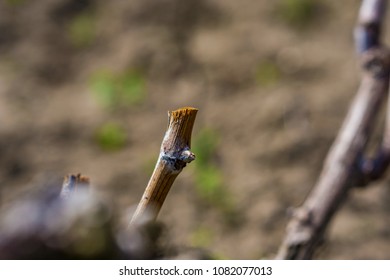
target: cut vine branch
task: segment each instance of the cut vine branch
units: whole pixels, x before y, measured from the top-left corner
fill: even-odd
[[[367,160],[364,155],[368,140],[372,132],[377,114],[387,95],[389,87],[389,78],[390,58],[389,51],[380,45],[380,33],[383,20],[386,1],[376,0],[363,0],[360,11],[358,25],[355,31],[356,49],[361,58],[362,67],[364,71],[360,87],[337,137],[326,158],[322,171],[316,184],[302,206],[292,211],[286,234],[278,253],[276,259],[311,259],[318,245],[322,242],[324,233],[333,216],[346,198],[351,187],[365,185],[383,175],[388,166],[390,153],[389,116],[386,125],[383,141],[374,160]]]
[[[178,175],[186,165],[195,159],[195,155],[190,151],[191,143],[191,135],[196,116],[198,110],[190,107],[185,107],[168,113],[168,127],[162,142],[159,157],[152,175],[130,223],[132,225],[145,219],[150,220],[155,220],[173,183]]]

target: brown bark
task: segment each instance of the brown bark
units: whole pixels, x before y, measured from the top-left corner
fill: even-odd
[[[197,112],[195,108],[186,107],[168,113],[168,127],[161,145],[160,154],[153,173],[150,179],[145,191],[131,220],[130,225],[145,220],[155,220],[173,183],[178,175],[186,165],[195,159],[195,155],[190,151],[192,130]]]

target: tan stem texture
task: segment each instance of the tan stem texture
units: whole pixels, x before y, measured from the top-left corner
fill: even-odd
[[[185,107],[177,110],[168,112],[168,127],[166,131],[161,145],[160,154],[156,164],[155,168],[143,195],[131,220],[130,225],[146,220],[148,221],[156,219],[161,208],[173,183],[178,175],[186,165],[195,159],[195,155],[190,150],[191,140],[191,136],[196,116],[198,110],[191,107]]]

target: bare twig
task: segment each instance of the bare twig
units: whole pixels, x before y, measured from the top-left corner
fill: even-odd
[[[379,109],[388,92],[390,56],[388,50],[379,46],[379,37],[384,14],[383,9],[386,1],[372,0],[364,0],[362,4],[359,16],[359,25],[356,29],[356,47],[362,58],[362,66],[365,71],[360,87],[342,127],[328,155],[317,183],[302,206],[292,212],[286,235],[277,255],[276,259],[310,259],[323,238],[324,233],[330,220],[346,198],[349,190],[353,186],[358,185],[377,169],[368,167],[373,162],[362,161],[367,142]],[[380,155],[376,160],[388,165],[389,135],[385,135]],[[362,174],[361,170],[366,170],[366,174]],[[379,173],[383,174],[383,170]]]
[[[186,165],[195,159],[195,155],[190,150],[192,130],[197,112],[195,108],[186,107],[168,113],[168,127],[161,145],[160,154],[153,173],[134,215],[129,225],[131,225],[145,218],[155,220],[174,181],[178,175]]]

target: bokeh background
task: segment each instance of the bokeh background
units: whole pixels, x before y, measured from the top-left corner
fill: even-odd
[[[123,219],[129,218],[141,196],[153,169],[167,123],[167,111],[190,105],[199,109],[193,133],[193,147],[198,159],[183,170],[176,181],[159,216],[168,229],[170,240],[174,245],[207,248],[216,258],[239,259],[273,258],[284,235],[287,221],[286,208],[301,204],[314,184],[322,166],[322,162],[339,128],[359,84],[360,71],[354,49],[352,32],[356,21],[360,1],[312,0],[157,0],[130,1],[74,0],[5,0],[0,2],[0,199],[3,206],[27,192],[52,185],[60,185],[64,175],[73,172],[90,176],[94,190],[107,198]],[[387,178],[365,189],[354,190],[328,230],[328,242],[319,252],[317,259],[390,259],[390,191]]]

